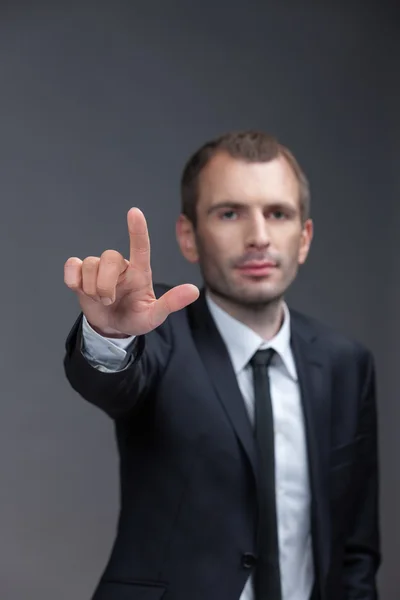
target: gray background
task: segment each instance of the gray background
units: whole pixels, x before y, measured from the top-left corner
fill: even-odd
[[[155,276],[158,281],[199,283],[198,274],[180,258],[174,237],[174,223],[179,210],[178,181],[184,161],[201,142],[230,128],[257,127],[273,132],[294,151],[311,179],[316,233],[311,256],[288,298],[293,305],[327,321],[367,344],[376,356],[380,394],[382,525],[384,560],[380,581],[384,600],[398,599],[400,535],[399,505],[400,469],[398,354],[400,292],[398,262],[400,219],[399,196],[399,12],[388,2],[192,2],[113,1],[108,3],[2,3],[0,11],[0,248],[2,258],[0,472],[0,595],[6,600],[76,600],[89,598],[109,553],[115,529],[118,503],[117,460],[111,422],[70,390],[62,370],[64,340],[78,312],[76,299],[63,283],[63,264],[68,257],[98,254],[109,246],[127,252],[126,210],[137,204],[148,216]]]

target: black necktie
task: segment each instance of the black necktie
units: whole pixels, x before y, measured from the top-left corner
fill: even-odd
[[[273,416],[270,391],[268,368],[275,350],[269,349],[256,352],[250,362],[253,368],[255,403],[255,434],[259,466],[258,479],[258,560],[254,580],[256,600],[281,600],[281,585],[279,563],[279,550],[275,494],[275,464]]]

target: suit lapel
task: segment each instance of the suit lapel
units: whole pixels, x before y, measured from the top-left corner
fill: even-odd
[[[320,341],[307,320],[294,311],[290,311],[292,328],[291,343],[298,374],[305,424],[312,499],[312,531],[315,542],[315,557],[319,572],[323,578],[327,571],[329,560],[328,550],[330,543],[328,484],[329,467],[331,388],[330,382],[329,355],[326,347]],[[188,311],[194,340],[201,359],[209,376],[218,398],[249,460],[256,480],[257,478],[257,461],[253,431],[237,381],[225,343],[220,335],[206,304],[204,289],[196,303],[188,307]]]
[[[315,546],[315,559],[319,568],[318,572],[323,578],[327,571],[329,562],[330,530],[328,481],[329,473],[331,390],[330,360],[328,350],[313,332],[307,321],[295,312],[291,312],[292,328],[292,348],[298,373],[306,433],[312,500],[312,533]]]
[[[205,298],[204,290],[202,290],[199,299],[189,307],[189,313],[193,337],[201,359],[209,376],[218,398],[249,460],[255,476],[256,474],[256,457],[253,431],[245,405],[227,349],[210,313]]]

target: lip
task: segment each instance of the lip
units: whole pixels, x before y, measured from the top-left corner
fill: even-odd
[[[248,263],[238,268],[238,271],[246,275],[257,276],[264,276],[269,275],[272,271],[276,269],[276,265],[274,263],[266,262],[261,263],[259,262],[251,262],[253,263]]]

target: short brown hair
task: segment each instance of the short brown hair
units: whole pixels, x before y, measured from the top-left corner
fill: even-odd
[[[202,170],[217,153],[222,151],[226,152],[232,157],[251,162],[268,162],[280,156],[284,157],[292,169],[299,183],[299,197],[301,216],[303,223],[309,218],[310,206],[310,192],[308,180],[294,156],[289,149],[279,143],[275,137],[264,132],[252,130],[229,132],[202,145],[190,158],[184,168],[181,179],[181,211],[196,227],[197,216],[196,209],[198,197],[198,190],[199,176]]]

